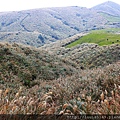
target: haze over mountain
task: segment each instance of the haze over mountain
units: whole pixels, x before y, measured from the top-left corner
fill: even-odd
[[[18,42],[21,43],[39,47],[40,46],[46,43],[48,43],[63,39],[82,32],[89,32],[87,31],[111,27],[115,27],[119,28],[120,26],[120,5],[117,4],[109,1],[102,4],[96,6],[90,9],[88,9],[83,7],[73,6],[69,7],[53,8],[44,8],[14,12],[10,12],[0,13],[0,41]]]

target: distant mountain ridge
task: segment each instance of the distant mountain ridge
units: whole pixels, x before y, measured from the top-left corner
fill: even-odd
[[[100,4],[92,8],[94,10],[99,11],[97,12],[102,12],[110,14],[114,16],[120,16],[120,5],[115,3],[111,1],[107,1],[107,2]]]
[[[91,30],[93,30],[107,28],[113,27],[120,28],[120,5],[117,4],[109,1],[102,4],[96,6],[90,9],[83,7],[74,6],[70,7],[52,8],[45,8],[21,11],[16,12],[12,12],[0,13],[0,41],[14,42],[21,43],[29,45],[38,47],[48,43],[67,38],[79,33],[83,32],[87,32]]]

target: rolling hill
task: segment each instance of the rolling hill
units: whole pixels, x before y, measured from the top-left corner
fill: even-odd
[[[0,13],[0,119],[6,118],[7,119],[17,118],[22,119],[19,115],[23,115],[22,118],[30,116],[31,120],[33,116],[46,119],[45,117],[54,117],[54,115],[59,115],[56,117],[67,120],[66,115],[79,115],[77,114],[90,115],[99,115],[120,115],[120,43],[120,26],[119,5],[109,1],[89,9],[81,7],[75,6],[60,8],[48,8],[14,12]],[[47,115],[45,116],[39,116],[41,115]]]
[[[88,33],[83,33],[75,35],[66,39],[60,40],[50,44],[46,44],[39,49],[44,50],[51,54],[55,56],[60,56],[58,57],[64,58],[68,60],[74,61],[78,66],[78,68],[87,69],[87,68],[102,67],[111,64],[120,60],[120,29],[114,28],[113,29],[109,28],[110,29],[94,30]]]
[[[55,49],[52,54],[47,51],[40,49],[14,43],[12,44],[0,42],[0,47],[0,96],[1,100],[0,105],[0,119],[3,114],[10,114],[10,118],[17,114],[32,114],[43,115],[50,114],[63,115],[68,114],[72,115],[83,114],[93,114],[97,113],[102,114],[108,114],[108,110],[111,115],[120,113],[119,101],[120,103],[120,85],[120,45],[116,44],[108,46],[99,46],[95,44],[82,44],[78,46],[71,49],[65,48],[59,48],[60,52],[56,54]],[[7,120],[9,117],[7,115]]]
[[[90,33],[82,37],[77,40],[74,41],[67,45],[65,46],[69,48],[70,48],[83,43],[95,43],[101,46],[106,45],[116,44],[120,44],[120,39],[119,41],[120,35],[120,29],[115,29],[116,28],[112,29],[108,29],[96,30],[89,32]]]
[[[109,1],[92,8],[89,9],[87,8],[75,6],[59,8],[45,8],[22,11],[15,12],[10,12],[0,13],[0,41],[4,41],[15,42],[38,47],[48,43],[67,38],[76,34],[83,32],[87,32],[91,30],[101,29],[104,28],[115,27],[120,28],[120,15],[119,17],[120,9],[120,5],[117,4]]]
[[[60,76],[64,76],[65,77],[66,75],[70,76],[77,70],[75,66],[77,65],[74,62],[70,61],[66,61],[56,56],[51,55],[46,52],[47,51],[42,50],[42,51],[38,49],[30,47],[31,46],[26,46],[18,44],[15,43],[11,44],[0,42],[0,82],[1,86],[2,84],[5,88],[6,82],[9,87],[15,87],[19,84],[16,83],[19,83],[29,87],[39,83],[40,80],[53,80],[59,78]]]

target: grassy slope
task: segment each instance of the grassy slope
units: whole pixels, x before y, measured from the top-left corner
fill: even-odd
[[[90,32],[91,33],[84,36],[72,43],[66,46],[66,47],[70,48],[75,46],[79,44],[86,43],[95,43],[101,46],[106,45],[110,45],[116,43],[120,43],[120,34],[116,34],[113,32],[119,32],[120,30],[120,29],[108,29],[104,30],[97,30]]]
[[[40,115],[47,114],[59,114],[63,115],[68,114],[100,114],[120,114],[120,91],[119,93],[120,87],[120,77],[119,73],[120,69],[120,62],[117,62],[106,67],[90,70],[85,70],[81,71],[77,74],[76,74],[71,77],[61,78],[57,80],[43,82],[43,80],[39,86],[37,85],[29,89],[27,89],[24,87],[19,87],[18,85],[18,91],[14,96],[13,92],[16,91],[16,88],[11,89],[11,90],[8,88],[5,90],[2,89],[0,92],[1,98],[0,110],[0,114],[32,114],[42,114]],[[6,98],[7,100],[9,102],[6,102]],[[63,118],[60,119],[63,120]]]
[[[63,57],[64,57],[71,60],[72,61],[76,62],[77,63],[79,68],[82,66],[86,69],[91,68],[99,67],[103,67],[107,65],[111,64],[119,60],[120,60],[120,44],[116,44],[108,46],[99,46],[96,44],[90,44],[86,43],[84,44],[78,45],[74,47],[59,51],[59,55],[63,55]]]
[[[61,114],[61,112],[70,114],[111,114],[115,113],[120,114],[120,109],[119,105],[120,101],[120,91],[119,93],[120,87],[120,61],[119,63],[120,58],[119,54],[120,50],[120,45],[116,45],[100,47],[98,45],[96,48],[90,45],[80,45],[80,49],[76,52],[72,50],[69,52],[73,51],[74,55],[72,55],[66,56],[69,60],[70,58],[78,60],[76,58],[77,56],[79,61],[85,60],[85,62],[90,62],[89,66],[93,62],[97,62],[104,65],[98,68],[93,67],[93,69],[78,69],[78,71],[70,71],[76,69],[72,66],[75,65],[66,60],[62,60],[59,58],[49,54],[44,51],[26,46],[15,44],[0,43],[0,83],[1,81],[0,88],[0,96],[1,100],[0,109],[0,114],[28,114],[26,113],[33,114]],[[25,85],[24,84],[32,86],[27,89]],[[61,77],[57,79],[56,75]],[[111,65],[106,66],[109,62],[110,64]],[[94,65],[99,66],[99,63]],[[31,75],[37,75],[36,77]],[[80,65],[78,63],[78,68]],[[105,61],[107,64],[104,64]],[[110,62],[108,60],[113,61]],[[78,48],[74,49],[77,50]]]
[[[75,71],[74,64],[63,60],[52,55],[50,55],[44,51],[43,51],[27,46],[20,45],[15,43],[13,44],[4,43],[0,43],[0,84],[5,87],[7,86],[11,88],[11,87],[15,88],[18,87],[19,84],[22,84],[26,86],[34,86],[35,84],[39,84],[40,80],[51,80],[59,78],[60,76],[73,75],[71,74]]]

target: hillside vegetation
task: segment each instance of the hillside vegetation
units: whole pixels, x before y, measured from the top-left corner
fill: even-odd
[[[107,21],[98,13],[93,12],[95,11],[90,11],[89,9],[81,7],[76,7],[72,6],[74,7],[53,8],[49,8],[29,10],[16,12],[4,13],[0,15],[0,40],[1,41],[17,42],[22,43],[27,45],[38,46],[36,47],[43,45],[43,44],[52,42],[63,39],[81,32],[81,31],[85,31],[94,28],[94,23],[95,25],[96,23],[96,27],[99,27]],[[100,21],[96,20],[97,17],[98,19],[99,17]]]
[[[0,120],[6,117],[6,120],[11,119],[21,119],[19,115],[29,115],[26,117],[32,116],[29,119],[33,120],[34,114],[39,115],[51,115],[49,116],[34,116],[40,118],[56,120],[53,115],[59,115],[59,120],[68,120],[67,115],[94,115],[120,115],[120,24],[119,20],[120,16],[119,11],[120,10],[119,5],[109,1],[89,9],[75,6],[60,8],[49,8],[29,10],[25,11],[13,12],[0,13]],[[7,114],[9,116],[3,116]]]
[[[0,63],[1,61],[0,68],[0,83],[1,81],[0,88],[0,100],[1,98],[0,107],[0,114],[39,114],[43,115],[48,114],[70,115],[83,114],[120,114],[120,54],[120,45],[115,45],[104,48],[100,48],[104,51],[97,57],[97,52],[100,53],[99,48],[94,49],[95,52],[91,52],[91,54],[96,52],[96,57],[98,61],[101,60],[101,67],[95,68],[99,65],[96,64],[92,69],[87,68],[85,69],[77,68],[80,64],[73,67],[73,64],[66,62],[64,65],[63,60],[65,63],[65,59],[60,60],[60,58],[58,58],[38,49],[37,50],[33,48],[16,44],[0,43],[1,48],[0,51]],[[107,56],[111,61],[116,55],[116,59],[108,65]],[[88,60],[94,58],[90,54]],[[94,46],[89,45],[90,49],[88,51]],[[103,64],[106,60],[107,64]],[[71,72],[70,68],[73,70],[75,70]],[[82,49],[84,52],[84,47]],[[84,55],[87,53],[85,51]],[[104,57],[101,55],[104,54]],[[52,64],[52,66],[48,65]],[[76,67],[77,71],[75,71]]]
[[[102,11],[100,14],[105,17],[108,22],[105,24],[112,24],[112,21],[114,25],[118,23],[119,25],[120,17],[120,16],[114,16],[106,13],[102,13]]]
[[[14,43],[15,44],[1,43],[0,44],[0,82],[3,87],[4,85],[4,88],[9,87],[15,88],[19,86],[19,84],[24,85],[30,87],[36,85],[34,84],[39,84],[39,81],[42,80],[53,80],[58,78],[61,76],[72,75],[76,70],[75,65],[73,62],[65,61],[61,59],[56,56],[50,55],[44,51],[41,51],[36,49],[29,46],[25,46]]]
[[[72,36],[79,33],[84,32],[88,32],[92,30],[96,30],[106,28],[120,28],[120,5],[117,4],[109,1],[89,9],[84,7],[73,6],[69,7],[49,8],[34,9],[32,10],[18,11],[10,12],[0,13],[0,41],[10,42],[14,43],[15,42],[33,46],[39,47],[47,43],[49,43],[64,39]]]

